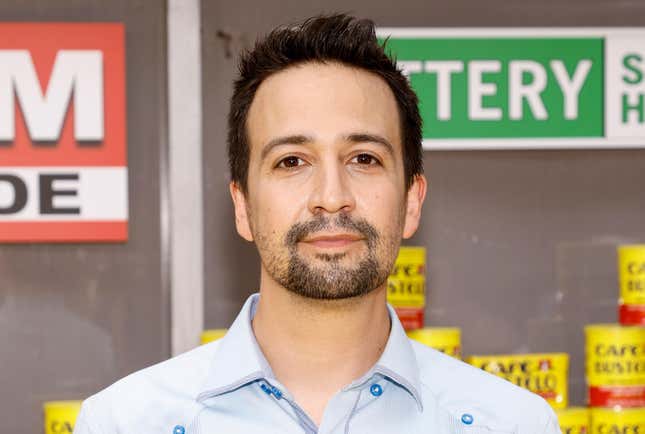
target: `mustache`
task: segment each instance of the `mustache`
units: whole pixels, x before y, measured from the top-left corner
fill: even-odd
[[[312,220],[295,224],[290,228],[285,237],[285,243],[289,248],[294,248],[298,242],[310,235],[320,231],[341,228],[364,236],[370,249],[379,241],[379,235],[377,230],[366,219],[357,219],[355,220],[346,213],[341,213],[336,218],[332,219],[324,215],[319,214]]]

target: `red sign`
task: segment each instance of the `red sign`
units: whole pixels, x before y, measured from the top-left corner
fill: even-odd
[[[128,218],[124,26],[118,23],[0,23],[0,242],[38,242],[127,241]]]

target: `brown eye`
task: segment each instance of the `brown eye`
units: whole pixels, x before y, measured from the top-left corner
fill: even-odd
[[[301,164],[299,164],[302,160],[299,158],[295,156],[290,156],[281,160],[277,167],[290,168],[298,167]]]
[[[377,164],[379,163],[377,159],[371,155],[363,153],[358,155],[354,158],[358,164],[365,165],[370,165]]]

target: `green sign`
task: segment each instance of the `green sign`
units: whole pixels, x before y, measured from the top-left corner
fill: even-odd
[[[645,31],[634,29],[485,29],[383,29],[378,32],[380,38],[388,37],[387,50],[406,74],[419,97],[423,126],[424,149],[584,148],[609,147],[645,147]]]

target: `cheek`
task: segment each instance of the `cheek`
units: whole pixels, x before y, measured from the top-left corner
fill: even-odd
[[[377,226],[379,230],[390,232],[400,227],[403,213],[401,211],[404,205],[402,193],[390,184],[376,186],[373,185],[358,194],[357,201],[358,213],[372,223]]]
[[[300,201],[296,195],[290,196],[291,192],[285,192],[281,189],[271,188],[273,186],[267,185],[263,185],[258,191],[254,220],[258,232],[264,237],[273,238],[284,235],[294,223],[298,221],[301,206]]]

